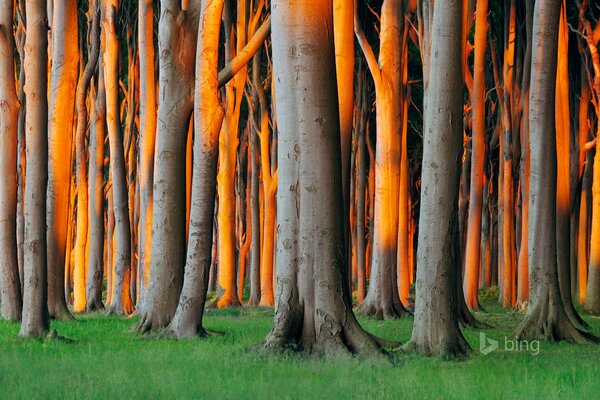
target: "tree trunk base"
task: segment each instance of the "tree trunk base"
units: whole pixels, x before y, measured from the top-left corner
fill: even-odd
[[[473,351],[458,328],[449,332],[440,332],[436,335],[427,333],[423,334],[413,332],[411,339],[407,344],[403,346],[403,350],[410,352],[414,352],[422,355],[429,356],[439,355],[443,360],[465,360]]]
[[[74,316],[70,312],[66,306],[67,305],[59,305],[51,306],[49,303],[48,308],[50,320],[51,319],[62,321],[70,321],[75,320]]]
[[[591,344],[600,342],[599,338],[588,332],[578,329],[571,321],[567,315],[561,304],[549,302],[539,302],[537,307],[528,311],[526,316],[517,329],[515,335],[518,340],[546,340],[550,342],[555,342],[564,341],[582,344]]]
[[[110,305],[106,311],[106,315],[117,316],[129,316],[133,314],[134,310],[132,306],[125,306],[121,304],[117,304],[113,302],[114,303]]]
[[[369,301],[365,300],[355,310],[356,315],[370,318],[378,320],[388,320],[401,318],[408,315],[413,315],[400,304],[382,304],[382,301]]]
[[[104,304],[100,301],[92,301],[94,302],[89,302],[86,304],[85,313],[92,313],[92,312],[105,310]]]

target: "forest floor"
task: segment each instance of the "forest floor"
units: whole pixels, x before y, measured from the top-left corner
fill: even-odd
[[[0,399],[185,399],[264,399],[268,398],[287,399],[396,399],[479,398],[483,399],[522,398],[597,398],[600,392],[600,346],[543,343],[517,347],[511,334],[521,318],[519,313],[500,309],[494,302],[485,302],[487,312],[476,314],[481,319],[497,327],[480,331],[465,328],[464,332],[475,353],[465,361],[455,363],[396,351],[390,363],[347,357],[333,360],[295,355],[268,356],[258,349],[272,323],[272,309],[239,309],[210,311],[205,316],[205,328],[227,334],[179,342],[171,340],[144,339],[127,331],[138,319],[122,319],[100,315],[78,316],[76,321],[51,323],[58,334],[74,341],[70,343],[54,339],[45,341],[17,339],[19,325],[0,321]],[[412,317],[395,321],[359,320],[368,331],[385,338],[406,342],[411,335]],[[584,315],[596,334],[600,334],[600,319]],[[491,351],[493,345],[490,339],[498,341],[498,348],[487,355],[481,354],[481,339]]]

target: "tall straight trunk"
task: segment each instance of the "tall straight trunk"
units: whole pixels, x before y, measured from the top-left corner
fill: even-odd
[[[457,291],[459,254],[457,237],[458,173],[462,131],[462,85],[463,81],[462,62],[462,0],[449,0],[436,3],[433,15],[430,69],[428,94],[426,102],[422,181],[422,197],[417,257],[416,301],[415,316],[412,337],[406,347],[421,353],[453,358],[467,354],[470,349],[459,328],[459,320]]]
[[[57,0],[52,12],[52,66],[50,87],[48,125],[48,152],[49,156],[48,171],[47,215],[48,279],[48,308],[51,317],[58,319],[72,319],[66,305],[64,291],[64,272],[67,236],[70,187],[70,179],[72,171],[72,161],[70,152],[72,147],[73,127],[79,55],[78,46],[78,21],[76,0]]]
[[[25,81],[25,76],[23,63],[21,63],[19,72],[18,87],[18,100],[20,104],[17,125],[18,144],[17,161],[17,218],[16,228],[17,242],[17,254],[21,294],[23,291],[24,283],[23,278],[24,250],[23,246],[24,240],[24,211],[23,206],[25,179],[25,108],[26,104],[24,87]],[[18,14],[17,39],[18,43],[17,48],[20,60],[24,60],[25,26],[24,14],[25,12],[25,0],[18,0]]]
[[[260,145],[258,133],[252,126],[249,135],[249,151],[251,163],[250,195],[251,199],[250,204],[250,212],[252,217],[251,228],[251,234],[252,240],[251,244],[250,277],[250,294],[249,305],[255,306],[259,304],[261,295],[260,282],[260,265],[261,237],[260,184]],[[254,55],[252,68],[253,78],[253,84],[255,89],[261,83],[260,75],[261,63],[261,52],[259,51]],[[255,93],[252,100],[253,104],[258,103],[258,93],[254,88]],[[254,111],[253,116],[257,113]]]
[[[263,183],[264,203],[263,240],[261,252],[261,297],[259,305],[266,306],[270,306],[274,304],[273,288],[273,276],[274,260],[275,232],[276,216],[277,170],[273,173],[272,166],[274,162],[271,158],[270,149],[270,135],[268,112],[268,104],[264,88],[260,82],[256,87],[260,108],[260,129],[258,133],[260,145],[261,167],[261,175]]]
[[[93,18],[91,22],[91,36],[92,45],[89,53],[89,57],[82,76],[78,83],[76,99],[77,116],[76,137],[76,159],[77,201],[77,219],[73,284],[74,306],[74,312],[81,313],[86,309],[86,269],[87,265],[86,248],[88,236],[88,193],[87,160],[86,129],[88,113],[86,103],[86,98],[89,84],[97,64],[100,45],[99,8],[95,7],[95,3],[91,2]]]
[[[521,128],[521,156],[519,173],[521,196],[521,222],[520,243],[517,266],[517,301],[516,305],[518,309],[524,310],[528,304],[529,298],[529,279],[528,256],[529,206],[530,157],[529,142],[529,105],[530,83],[532,50],[533,52],[532,41],[533,18],[534,0],[526,0],[525,4],[526,34],[526,46],[524,60],[523,73],[521,87],[521,105],[522,109]]]
[[[562,302],[569,318],[578,329],[586,329],[590,326],[582,320],[573,306],[571,291],[571,265],[570,261],[571,235],[571,219],[572,213],[570,179],[571,135],[569,93],[569,65],[568,61],[569,31],[566,12],[566,1],[562,0],[562,3],[558,35],[558,54],[557,65],[555,110],[557,169],[556,215],[557,253],[558,279]]]
[[[536,2],[533,23],[533,49],[531,69],[531,88],[529,109],[530,147],[531,164],[530,169],[529,228],[530,303],[525,318],[517,329],[516,335],[518,339],[531,340],[544,339],[552,341],[566,340],[585,343],[598,340],[593,336],[576,328],[566,312],[561,297],[558,279],[557,257],[556,210],[557,168],[555,119],[554,117],[555,107],[558,35],[561,0],[549,0],[544,2]]]
[[[361,353],[380,353],[376,339],[361,328],[352,313],[347,284],[344,280],[344,241],[341,175],[341,153],[336,79],[330,79],[335,73],[332,1],[302,0],[277,0],[272,3],[273,21],[273,50],[274,78],[279,129],[278,153],[279,169],[277,256],[277,279],[276,310],[273,329],[266,338],[265,348],[277,350],[296,345],[303,350],[331,354],[348,352]],[[304,103],[303,96],[314,101]]]
[[[359,69],[361,75],[359,75],[359,83],[357,91],[357,115],[358,121],[356,125],[357,134],[357,165],[356,169],[357,181],[357,217],[356,230],[357,242],[356,246],[357,268],[357,302],[359,303],[363,301],[366,295],[367,272],[366,269],[366,218],[367,211],[366,206],[367,174],[366,167],[366,145],[365,136],[368,135],[368,123],[367,106],[368,96],[366,88],[366,75],[364,72],[364,64],[361,63]]]
[[[27,30],[23,62],[27,81],[25,92],[27,98],[25,124],[27,165],[28,175],[25,185],[24,202],[24,281],[23,312],[19,335],[27,337],[43,337],[49,329],[49,320],[47,300],[47,264],[46,229],[46,200],[48,161],[48,135],[47,70],[47,24],[45,0],[31,0],[26,2]]]
[[[102,289],[104,264],[103,259],[105,246],[104,241],[105,230],[104,221],[104,150],[105,128],[105,97],[104,80],[102,68],[99,68],[98,79],[98,85],[95,102],[95,106],[90,128],[90,146],[88,193],[89,201],[89,208],[88,271],[86,285],[86,312],[105,308],[102,302]]]
[[[136,329],[141,332],[163,328],[170,323],[176,310],[183,282],[183,268],[185,261],[185,235],[186,223],[185,152],[190,119],[194,103],[193,89],[195,54],[198,26],[198,11],[196,2],[192,3],[185,12],[177,0],[162,0],[158,36],[160,77],[159,84],[160,89],[159,100],[161,104],[167,106],[158,108],[154,172],[151,261],[150,262],[150,281],[146,293],[140,321]],[[168,106],[178,104],[175,108]]]
[[[382,5],[379,65],[360,25],[358,18],[357,0],[355,2],[355,29],[359,43],[365,56],[375,83],[376,103],[377,136],[375,158],[375,206],[372,269],[369,288],[366,297],[357,310],[358,314],[379,319],[398,318],[406,312],[400,300],[397,288],[397,255],[399,215],[399,195],[401,148],[400,120],[401,88],[401,58],[398,50],[402,44],[401,35],[403,23],[403,12],[400,0],[385,0]]]
[[[190,337],[205,333],[202,324],[202,320],[208,285],[209,271],[211,265],[215,190],[214,182],[217,175],[217,167],[219,144],[219,133],[224,114],[219,102],[217,77],[219,36],[224,0],[217,0],[210,2],[202,2],[200,10],[200,20],[196,52],[198,56],[196,60],[194,107],[194,167],[192,185],[192,195],[189,233],[184,282],[176,312],[167,330],[178,339]]]
[[[473,117],[472,150],[470,185],[470,195],[466,244],[464,286],[465,300],[469,308],[474,310],[480,308],[477,295],[479,277],[481,269],[481,245],[483,193],[485,176],[484,165],[486,146],[485,109],[486,105],[485,96],[486,87],[485,80],[485,63],[487,28],[488,0],[478,0],[476,8],[475,37],[475,43],[473,91],[471,101]]]
[[[354,36],[354,2],[347,0],[333,0],[334,14],[333,18],[334,24],[334,39],[336,62],[336,71],[340,120],[342,177],[342,187],[344,214],[346,255],[350,256],[349,234],[351,228],[347,222],[350,214],[351,148],[354,105],[354,69],[355,65]],[[350,268],[350,259],[347,259],[349,270]]]
[[[128,315],[134,312],[128,283],[131,271],[131,237],[127,191],[127,185],[125,167],[123,137],[121,130],[119,105],[118,101],[119,93],[119,44],[117,36],[117,14],[119,6],[118,0],[102,0],[102,38],[103,54],[102,58],[106,91],[106,105],[107,127],[110,149],[110,173],[113,185],[113,200],[116,240],[116,251],[114,255],[115,269],[115,275],[113,279],[113,286],[112,301],[107,311],[109,314]]]
[[[592,195],[591,236],[590,235],[589,266],[585,305],[586,310],[595,315],[600,315],[600,153],[596,147],[596,153],[594,159],[593,172]],[[596,99],[600,98],[600,56],[598,52],[598,42],[600,38],[592,29],[589,22],[585,20],[584,25],[586,33],[586,40],[592,61],[594,73],[594,78],[593,87]],[[596,138],[600,132],[600,106],[596,102],[595,109],[598,120],[596,124]]]
[[[5,0],[0,7],[0,104],[2,104],[0,111],[0,185],[2,189],[0,195],[0,317],[10,321],[17,321],[21,320],[22,303],[21,288],[18,267],[16,220],[17,214],[17,148],[19,102],[17,97],[15,77],[15,66],[13,49],[15,45],[13,31],[13,0]]]
[[[143,307],[147,285],[149,281],[152,237],[153,194],[153,175],[156,127],[156,108],[157,102],[155,89],[156,83],[155,73],[154,24],[154,15],[153,0],[139,0],[139,19],[138,33],[139,51],[140,90],[139,116],[140,120],[140,144],[139,157],[140,169],[139,173],[140,191],[140,220],[138,272],[140,276],[140,304],[138,308]]]

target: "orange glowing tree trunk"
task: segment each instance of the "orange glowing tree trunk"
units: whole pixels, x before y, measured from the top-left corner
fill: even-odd
[[[375,158],[375,193],[373,253],[369,290],[365,299],[358,308],[356,313],[381,319],[399,318],[405,311],[402,305],[397,288],[397,252],[399,221],[399,199],[401,148],[401,56],[398,51],[401,47],[404,14],[400,0],[384,0],[381,13],[379,64],[368,41],[362,30],[357,4],[355,0],[355,32],[375,83],[376,103],[377,136]]]
[[[74,311],[80,313],[84,311],[86,306],[86,247],[88,236],[88,196],[87,187],[88,183],[86,170],[87,162],[86,130],[88,111],[87,113],[86,99],[88,88],[97,63],[99,51],[99,8],[96,8],[95,2],[90,2],[90,8],[92,19],[90,24],[92,45],[84,72],[78,83],[76,99],[77,114],[76,137],[76,182],[78,190],[77,210],[77,217],[73,285]]]
[[[595,315],[600,315],[600,152],[597,147],[594,160],[592,191],[592,212],[589,263],[589,267],[585,305],[586,310]],[[596,117],[600,120],[600,104],[598,103],[600,99],[600,56],[598,52],[598,44],[600,40],[600,28],[592,29],[591,23],[584,18],[584,12],[579,15],[584,27],[586,40],[593,68],[593,81],[592,85],[594,92],[593,101]],[[600,122],[596,122],[596,138],[600,133]]]
[[[17,97],[15,77],[14,49],[15,43],[12,29],[14,5],[13,0],[7,0],[0,3],[0,105],[0,133],[0,185],[1,189],[0,196],[0,280],[0,318],[11,321],[17,321],[21,320],[22,298],[18,267],[16,219],[17,215],[17,154],[18,116],[20,105]]]
[[[52,12],[53,16],[52,25],[52,66],[50,86],[48,123],[48,177],[47,214],[48,282],[48,309],[51,317],[59,319],[72,319],[66,305],[64,291],[64,272],[67,238],[69,198],[72,163],[70,152],[72,147],[73,125],[79,56],[78,45],[78,31],[77,0],[62,0],[55,2]]]
[[[131,271],[131,237],[127,188],[124,147],[120,121],[120,112],[118,102],[118,96],[119,44],[117,36],[117,14],[119,6],[118,0],[102,0],[102,31],[103,65],[106,90],[106,106],[107,126],[110,148],[110,172],[113,184],[113,199],[116,240],[116,250],[114,255],[115,269],[115,275],[113,279],[113,288],[112,301],[108,310],[108,314],[128,315],[134,312],[129,287],[129,283]]]
[[[470,186],[470,195],[466,244],[464,286],[465,301],[470,309],[479,309],[479,304],[477,295],[480,270],[481,254],[481,229],[484,177],[485,143],[486,138],[485,119],[485,58],[486,48],[488,0],[478,0],[476,9],[474,75],[471,101],[473,118],[472,151]]]
[[[139,116],[140,122],[139,176],[140,196],[140,222],[138,271],[141,283],[139,296],[140,300],[138,308],[143,307],[145,292],[149,281],[151,249],[153,198],[153,175],[156,126],[156,107],[157,103],[155,88],[156,84],[154,60],[155,56],[154,41],[154,9],[152,0],[139,0],[139,19],[138,33],[139,51],[139,60],[140,82],[144,82],[140,86]]]

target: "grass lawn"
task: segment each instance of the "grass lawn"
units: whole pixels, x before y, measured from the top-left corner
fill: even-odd
[[[538,355],[532,355],[532,351],[504,351],[505,335],[510,335],[521,316],[515,312],[502,310],[490,302],[487,313],[477,316],[497,327],[483,331],[488,337],[499,341],[499,349],[488,355],[479,353],[480,331],[466,329],[465,334],[476,353],[465,362],[451,362],[398,352],[390,363],[347,357],[332,360],[291,355],[270,356],[260,352],[257,347],[271,327],[272,311],[268,309],[246,309],[211,311],[204,317],[207,329],[226,332],[226,335],[179,342],[168,340],[148,340],[126,331],[137,319],[121,319],[99,315],[79,317],[74,322],[53,322],[52,326],[62,336],[73,339],[74,343],[17,339],[19,325],[0,321],[0,399],[151,399],[156,398],[265,399],[332,399],[343,398],[378,399],[479,398],[483,399],[520,398],[597,398],[600,394],[600,346],[541,343]],[[411,334],[412,317],[396,321],[360,320],[367,330],[382,337],[406,342]],[[600,319],[585,316],[596,334],[600,334]]]

